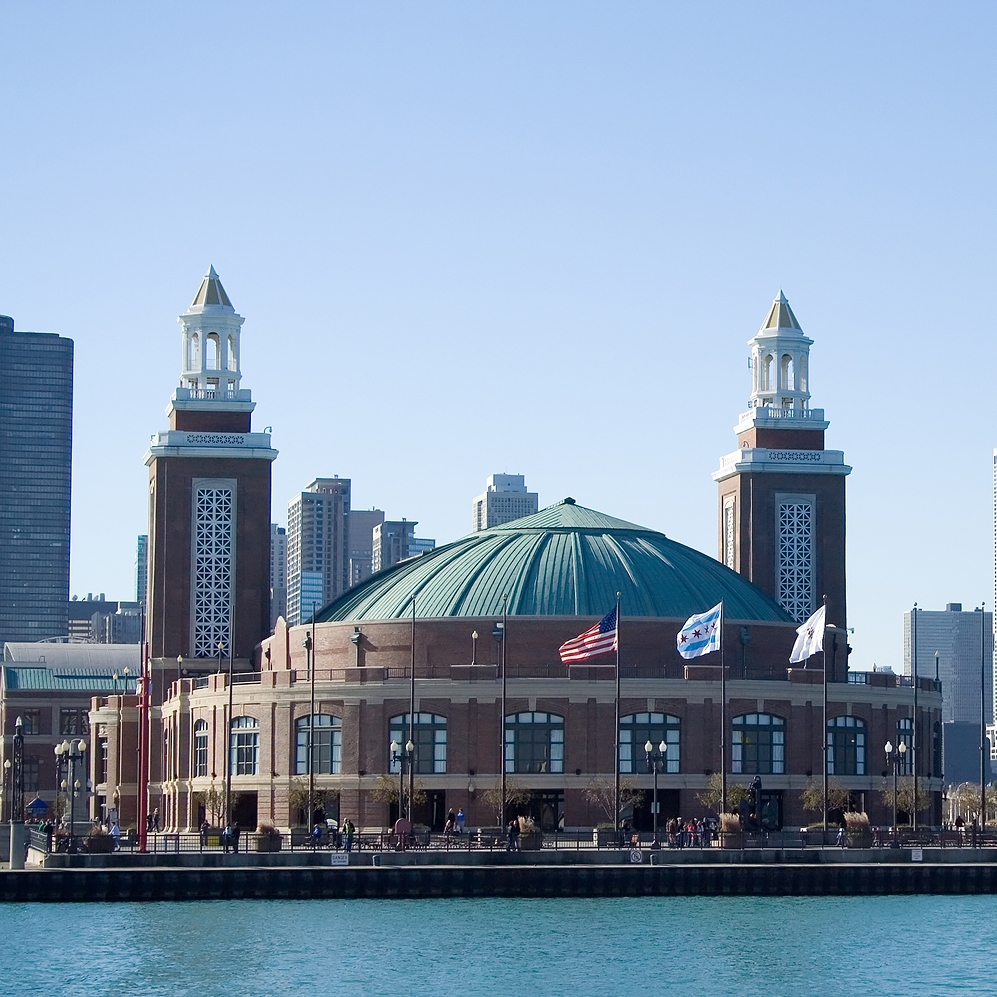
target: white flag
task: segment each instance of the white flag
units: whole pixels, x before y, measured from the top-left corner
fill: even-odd
[[[705,613],[692,616],[678,633],[676,639],[678,652],[683,658],[690,659],[721,649],[722,617],[722,602]]]
[[[790,663],[796,663],[804,661],[817,652],[823,650],[823,641],[825,625],[825,608],[823,604],[810,618],[797,629],[798,635],[791,654]]]

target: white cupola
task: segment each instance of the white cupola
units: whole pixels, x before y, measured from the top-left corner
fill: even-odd
[[[784,294],[780,291],[759,331],[749,344],[752,348],[751,367],[753,372],[752,387],[749,409],[762,407],[801,414],[809,409],[809,348],[814,342],[805,336]]]
[[[213,399],[222,401],[239,399],[241,375],[240,360],[240,334],[244,318],[236,313],[212,265],[206,274],[190,307],[178,319],[182,327],[182,354],[180,386],[190,392],[188,398]]]

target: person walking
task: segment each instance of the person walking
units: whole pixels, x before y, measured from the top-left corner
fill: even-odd
[[[207,844],[208,833],[210,829],[210,826],[206,818],[202,822],[199,829],[200,835],[200,843],[202,850]]]
[[[461,807],[458,811],[456,816],[457,830],[458,835],[463,835],[465,828],[465,822],[466,818],[463,810]]]
[[[344,845],[344,851],[349,854],[352,849],[355,827],[351,819],[347,818],[342,826]]]
[[[321,845],[322,831],[321,824],[316,823],[313,828],[311,835],[313,851]]]
[[[508,832],[507,851],[520,851],[520,830],[519,823],[517,818],[513,818],[508,825]]]

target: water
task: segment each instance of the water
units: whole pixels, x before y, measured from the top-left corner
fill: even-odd
[[[675,898],[567,900],[267,901],[68,905],[0,905],[0,995],[195,995],[199,997],[333,994],[343,997],[539,995],[593,997],[694,994],[715,997],[804,997],[819,990],[843,997],[993,994],[997,899],[989,897],[922,897],[870,898]]]

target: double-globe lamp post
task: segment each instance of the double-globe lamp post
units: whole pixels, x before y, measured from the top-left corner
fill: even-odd
[[[67,764],[67,779],[61,784],[68,797],[70,813],[69,829],[71,850],[75,850],[72,843],[75,832],[75,799],[81,787],[81,782],[76,776],[76,765],[83,762],[87,746],[85,740],[81,739],[66,740],[55,747],[56,763],[58,768],[64,758]]]
[[[653,771],[653,800],[652,804],[653,822],[653,848],[660,847],[658,828],[658,772],[664,770],[667,748],[666,743],[663,738],[656,749],[649,739],[645,744],[646,761],[649,770]]]
[[[890,740],[885,743],[885,750],[888,766],[892,765],[893,771],[893,833],[895,837],[898,833],[898,773],[906,754],[907,746],[901,739],[895,749]]]
[[[406,762],[410,767],[413,763],[415,747],[410,739],[403,748],[397,741],[391,740],[390,747],[392,761],[399,766],[399,781],[398,814],[399,818],[406,815],[410,823],[412,818],[412,800],[410,795],[405,808],[404,783],[405,768]]]

